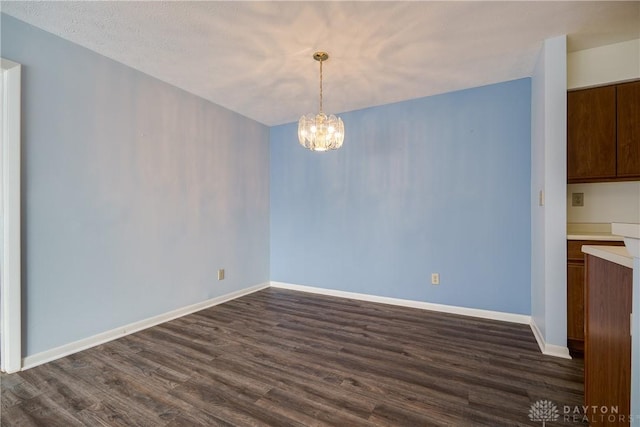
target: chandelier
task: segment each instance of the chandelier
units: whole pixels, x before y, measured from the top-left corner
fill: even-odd
[[[315,151],[325,151],[338,149],[342,146],[344,138],[344,125],[342,120],[334,115],[327,116],[323,111],[322,69],[322,63],[329,58],[327,52],[315,52],[313,56],[315,60],[320,62],[320,102],[318,114],[310,114],[304,115],[300,118],[298,126],[298,135],[300,144],[306,148]]]

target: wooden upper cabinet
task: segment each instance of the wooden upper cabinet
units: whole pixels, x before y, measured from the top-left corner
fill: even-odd
[[[630,83],[616,85],[617,93],[617,176],[622,177],[640,177],[640,81]]]
[[[567,175],[569,182],[585,182],[591,180],[616,178],[616,86],[606,86],[569,92],[567,100]]]

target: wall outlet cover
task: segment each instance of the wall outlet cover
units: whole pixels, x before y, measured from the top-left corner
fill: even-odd
[[[584,193],[572,193],[572,206],[577,207],[575,206],[580,207],[584,206]]]

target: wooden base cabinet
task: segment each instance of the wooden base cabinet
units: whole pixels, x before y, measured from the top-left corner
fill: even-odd
[[[582,356],[584,352],[584,306],[585,292],[584,288],[585,274],[585,266],[584,255],[581,250],[582,245],[624,246],[624,243],[619,241],[599,241],[569,240],[567,243],[567,345],[572,356]]]
[[[568,261],[567,270],[567,345],[572,355],[582,356],[584,349],[584,262]]]
[[[630,426],[631,348],[630,321],[632,294],[632,269],[605,260],[588,254],[586,258],[585,305],[586,312],[585,323],[585,404],[589,409],[587,415],[591,425],[606,426]]]

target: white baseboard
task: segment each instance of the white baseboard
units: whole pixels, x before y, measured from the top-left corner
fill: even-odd
[[[542,353],[546,355],[568,359],[572,359],[567,347],[549,344],[546,343],[540,331],[531,316],[518,314],[446,305],[410,300],[401,299],[377,296],[366,294],[343,291],[272,281],[270,287],[286,289],[319,294],[353,299],[408,307],[461,315],[530,325],[532,331]]]
[[[294,284],[272,281],[270,287],[286,289],[319,294],[387,304],[415,308],[448,313],[481,318],[496,320],[529,325],[531,322],[531,317],[526,315],[494,311],[439,304],[410,300],[378,296],[366,294],[327,289]]]
[[[532,317],[530,324],[531,329],[536,340],[542,353],[546,355],[568,359],[572,359],[571,358],[568,348],[564,346],[555,345],[546,343],[542,334]]]
[[[165,322],[241,297],[269,287],[279,288],[359,300],[421,309],[509,322],[530,325],[542,354],[571,359],[567,347],[546,344],[537,326],[531,316],[518,314],[446,305],[342,291],[278,282],[268,282],[194,304],[117,328],[58,347],[23,358],[21,370],[25,370],[116,339]]]
[[[220,304],[269,287],[269,281],[258,285],[237,291],[174,310],[117,328],[58,347],[29,356],[22,359],[22,370],[30,369],[34,367],[69,355],[116,339],[165,322]]]

